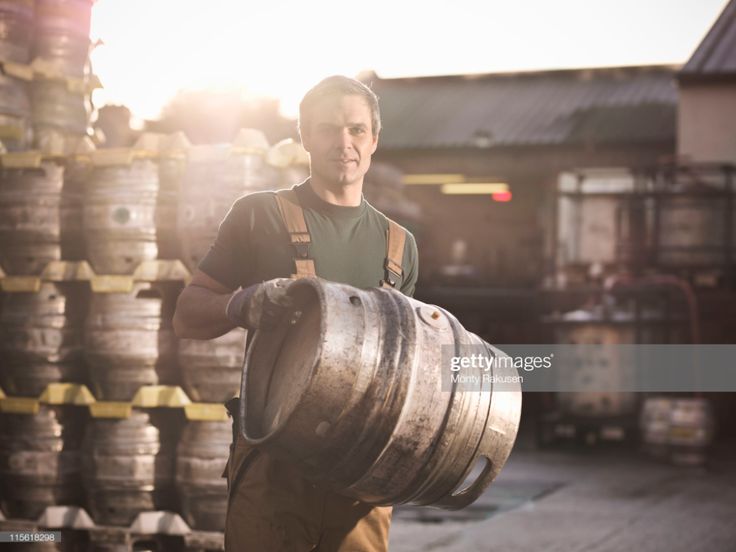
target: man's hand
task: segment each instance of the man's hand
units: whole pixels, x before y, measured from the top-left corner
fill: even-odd
[[[286,278],[278,278],[236,291],[232,296],[226,307],[226,316],[235,324],[250,330],[263,329],[273,329],[277,324],[287,309],[293,305],[293,299],[287,295],[288,286],[294,281]]]

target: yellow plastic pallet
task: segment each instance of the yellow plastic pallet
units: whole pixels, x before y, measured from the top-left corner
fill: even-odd
[[[130,416],[133,408],[181,408],[192,403],[184,391],[179,386],[152,385],[154,386],[144,386],[139,389],[131,401],[97,401],[89,404],[90,414],[96,418],[126,418]]]
[[[185,415],[187,420],[194,421],[227,421],[229,418],[226,408],[223,404],[215,403],[192,403],[184,406]]]
[[[0,289],[6,292],[38,292],[41,288],[41,283],[45,281],[57,282],[80,281],[89,281],[92,291],[103,293],[127,293],[133,290],[135,282],[142,281],[150,282],[161,281],[181,281],[188,283],[191,278],[191,274],[180,260],[149,260],[141,263],[136,269],[132,275],[96,275],[87,261],[51,261],[38,276],[24,276],[6,275],[0,268]]]
[[[181,281],[188,283],[191,279],[191,274],[181,261],[177,260],[151,260],[142,262],[136,269],[132,275],[94,275],[90,280],[92,291],[100,293],[127,293],[133,290],[135,282],[142,281],[148,282],[165,281]]]
[[[38,414],[41,404],[87,406],[93,418],[126,418],[130,416],[133,408],[183,408],[186,419],[193,421],[227,421],[229,416],[223,404],[217,403],[194,403],[180,386],[154,385],[140,387],[131,401],[98,401],[85,385],[73,383],[53,383],[48,385],[39,397],[8,397],[0,388],[0,411],[5,413],[28,414]]]
[[[48,385],[42,394],[38,397],[8,397],[3,393],[0,399],[0,411],[7,413],[26,414],[38,414],[41,404],[56,405],[86,405],[96,402],[88,388],[82,384],[66,383],[54,383]]]

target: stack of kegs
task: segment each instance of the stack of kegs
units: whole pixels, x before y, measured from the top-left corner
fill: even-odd
[[[0,75],[0,140],[10,149],[22,149],[28,142],[28,130],[31,109],[27,83],[13,74],[12,64],[27,64],[31,61],[33,16],[33,0],[1,0],[0,5],[0,61],[2,68]]]
[[[270,146],[262,132],[252,129],[242,129],[233,144],[193,146],[189,151],[187,163],[180,184],[177,224],[182,260],[191,269],[195,269],[216,236],[219,225],[234,201],[248,192],[271,189],[264,157]]]
[[[177,448],[176,475],[176,483],[181,503],[181,510],[186,522],[193,528],[208,531],[224,531],[225,515],[227,504],[227,485],[222,475],[226,465],[232,436],[231,423],[223,421],[190,421],[185,427]]]
[[[61,406],[41,406],[36,415],[1,413],[0,418],[0,479],[3,489],[1,502],[5,516],[37,520],[47,506],[58,504],[81,504],[81,478],[80,445],[86,415],[80,408]]]
[[[36,144],[44,142],[44,134],[86,135],[92,108],[87,83],[89,75],[90,25],[92,0],[35,0],[35,27],[34,64],[52,78],[34,78],[32,85],[33,124]]]
[[[48,141],[50,136],[82,136],[86,134],[92,109],[90,97],[91,91],[98,84],[95,77],[91,75],[89,62],[90,42],[89,38],[92,0],[1,0],[0,5],[0,66],[0,139],[8,150],[21,150],[33,143],[38,147]]]
[[[134,410],[128,418],[93,419],[87,426],[82,449],[83,481],[89,511],[96,523],[103,525],[130,525],[141,511],[174,509],[175,503],[174,477],[176,440],[179,434],[179,428],[170,413],[145,410]]]

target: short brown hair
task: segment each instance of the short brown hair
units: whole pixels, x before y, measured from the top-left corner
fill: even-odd
[[[339,97],[351,95],[356,95],[364,98],[371,111],[372,134],[378,135],[381,129],[381,121],[377,95],[366,85],[355,79],[339,75],[325,78],[307,92],[301,101],[299,107],[299,127],[300,131],[304,129],[308,120],[310,112],[314,105],[326,97]]]

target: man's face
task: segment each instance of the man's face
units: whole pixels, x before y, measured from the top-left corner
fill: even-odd
[[[315,105],[311,112],[306,127],[302,129],[302,141],[305,148],[310,154],[312,176],[327,184],[343,186],[361,182],[370,165],[371,156],[376,150],[378,137],[373,134],[371,122],[371,113],[369,105],[361,96],[347,95],[339,97],[326,98]]]

